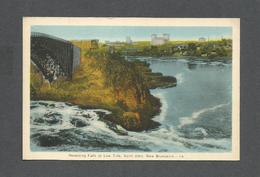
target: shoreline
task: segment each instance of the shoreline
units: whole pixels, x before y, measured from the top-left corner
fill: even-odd
[[[211,58],[205,57],[189,56],[162,56],[158,57],[154,56],[140,56],[142,55],[138,56],[138,55],[136,56],[128,56],[126,57],[133,58],[142,58],[142,60],[172,60],[180,60],[182,59],[194,61],[203,61],[208,62],[223,61],[225,63],[227,61],[232,61],[232,57],[219,57]]]

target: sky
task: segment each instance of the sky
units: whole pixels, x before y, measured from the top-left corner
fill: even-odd
[[[62,38],[66,40],[94,39],[98,39],[101,41],[125,41],[127,36],[130,36],[133,41],[147,40],[151,40],[151,34],[156,34],[160,36],[164,33],[170,34],[170,40],[198,40],[198,38],[203,37],[211,39],[232,38],[232,27],[185,27],[167,26],[169,27],[161,26],[32,26],[31,29],[32,32],[40,32]]]

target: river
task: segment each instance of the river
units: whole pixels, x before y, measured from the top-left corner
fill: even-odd
[[[208,62],[201,60],[191,61],[184,59],[177,59],[136,57],[135,59],[143,60],[147,61],[154,72],[160,72],[166,75],[177,77],[177,86],[172,88],[151,90],[152,94],[160,99],[162,103],[161,113],[153,119],[161,123],[160,127],[154,130],[139,132],[133,132],[127,131],[118,125],[117,128],[121,133],[116,132],[104,122],[99,119],[100,114],[109,114],[109,111],[98,109],[81,109],[80,107],[61,102],[45,101],[31,101],[31,151],[64,151],[119,152],[140,152],[144,151],[149,152],[227,152],[231,151],[231,95],[232,87],[231,82],[232,64],[220,61]]]

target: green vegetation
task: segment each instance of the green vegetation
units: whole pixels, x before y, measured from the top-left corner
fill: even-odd
[[[190,57],[194,58],[198,57],[207,59],[222,58],[231,59],[232,55],[232,39],[223,39],[221,40],[209,41],[205,42],[191,41],[171,41],[163,45],[151,46],[149,41],[139,41],[132,44],[121,43],[120,45],[114,44],[116,45],[99,44],[99,48],[95,50],[89,50],[88,53],[89,55],[104,54],[109,50],[113,49],[113,53],[117,53],[122,56],[126,55],[129,56],[148,56],[159,57],[166,56],[179,58],[177,57]]]

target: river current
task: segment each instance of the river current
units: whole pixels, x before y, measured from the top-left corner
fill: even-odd
[[[231,100],[231,82],[232,64],[227,62],[220,61],[208,62],[201,60],[191,61],[184,59],[177,59],[137,57],[133,59],[146,60],[154,72],[160,72],[166,75],[177,77],[177,86],[172,88],[160,89],[155,89],[151,90],[152,94],[160,99],[162,104],[161,113],[152,119],[161,123],[160,127],[154,130],[139,132],[132,132],[124,129],[118,125],[114,127],[109,126],[106,122],[100,119],[102,114],[109,114],[110,112],[106,110],[96,109],[83,109],[77,106],[62,102],[46,101],[31,101],[30,135],[32,151],[66,151],[85,152],[89,151],[94,152],[140,152],[144,151],[149,152],[227,152],[231,151],[231,139],[232,135],[231,118],[231,109],[232,105]]]

